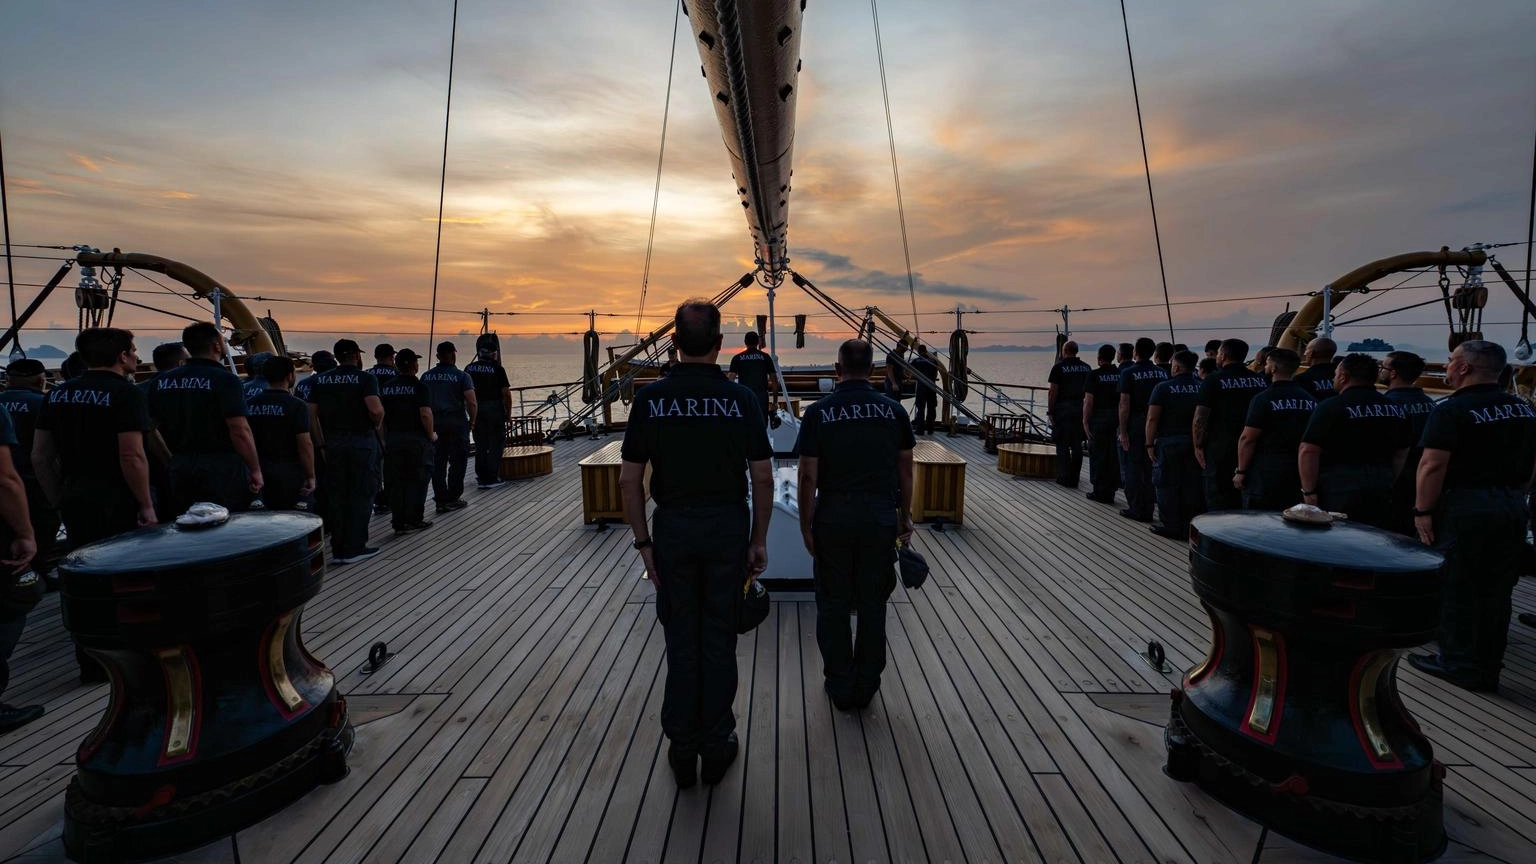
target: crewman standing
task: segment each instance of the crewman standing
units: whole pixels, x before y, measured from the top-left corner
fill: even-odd
[[[1123,371],[1134,364],[1134,345],[1131,343],[1119,343],[1117,357],[1117,365],[1120,371]]]
[[[266,510],[313,510],[313,494],[316,484],[316,471],[308,405],[291,394],[296,378],[293,362],[287,356],[274,356],[263,364],[262,373],[267,383],[267,389],[249,400],[247,406],[248,421],[255,439],[264,481],[262,500]]]
[[[153,384],[160,374],[183,365],[189,356],[182,342],[168,342],[156,346],[152,352],[152,362],[157,374],[137,384],[148,396],[153,390]]]
[[[242,383],[243,396],[248,400],[265,392],[267,383],[262,371],[265,363],[275,355],[269,352],[259,352],[247,355],[245,364],[246,370],[246,378]]]
[[[1402,408],[1412,428],[1411,443],[1402,470],[1398,472],[1392,494],[1392,529],[1411,536],[1416,536],[1412,513],[1414,502],[1417,470],[1422,452],[1421,443],[1425,426],[1436,402],[1416,384],[1426,365],[1422,357],[1409,351],[1392,351],[1382,362],[1378,383],[1387,387],[1383,394],[1388,400]]]
[[[462,497],[468,460],[469,434],[477,419],[478,405],[473,379],[456,366],[456,346],[449,340],[437,345],[438,364],[420,376],[431,394],[435,428],[438,438],[436,442],[433,487],[437,514],[465,508],[467,504]]]
[[[417,377],[420,357],[410,349],[402,349],[395,357],[398,374],[383,385],[380,392],[385,415],[386,452],[385,472],[394,532],[398,535],[426,529],[434,523],[424,517],[425,501],[433,471],[435,433],[430,394],[427,387]]]
[[[737,683],[737,613],[746,588],[767,566],[766,538],[772,509],[772,450],[754,394],[727,380],[717,364],[721,343],[719,309],[709,300],[692,300],[677,307],[674,338],[682,360],[670,376],[637,391],[624,438],[620,482],[626,518],[655,590],[657,615],[665,631],[667,673],[660,721],[670,742],[668,760],[680,788],[694,785],[699,758],[705,783],[719,783],[738,753],[733,706]],[[656,505],[653,526],[647,526],[644,479],[646,463],[651,464],[650,493]],[[749,470],[751,477],[751,514],[747,507]]]
[[[9,684],[9,660],[24,631],[28,612],[42,595],[37,574],[28,567],[36,553],[36,543],[27,506],[28,495],[21,476],[14,468],[14,450],[17,439],[6,410],[0,408],[0,550],[0,595],[7,602],[0,602],[0,697]],[[14,706],[0,702],[0,736],[40,718],[45,711],[40,705]]]
[[[1056,483],[1069,488],[1075,488],[1079,485],[1084,453],[1083,401],[1093,369],[1079,358],[1079,345],[1072,340],[1062,344],[1060,360],[1052,366],[1048,378],[1048,412],[1056,455]]]
[[[1411,426],[1402,407],[1389,401],[1375,389],[1378,362],[1367,354],[1349,354],[1338,363],[1335,380],[1336,398],[1320,399],[1304,433],[1297,459],[1304,503],[1346,513],[1354,521],[1382,528],[1390,526],[1391,512],[1390,499],[1396,473],[1402,469],[1411,440]]]
[[[734,355],[729,364],[728,375],[731,380],[746,387],[754,393],[759,400],[761,410],[765,417],[769,415],[769,381],[773,374],[772,358],[760,349],[761,337],[756,331],[748,331],[744,337],[744,350]]]
[[[1445,554],[1444,585],[1438,656],[1409,655],[1409,661],[1416,669],[1470,690],[1496,692],[1508,637],[1512,592],[1524,568],[1526,517],[1525,494],[1536,466],[1536,414],[1529,404],[1496,384],[1508,360],[1502,346],[1480,339],[1458,345],[1446,366],[1446,379],[1456,393],[1436,405],[1426,422],[1416,486],[1415,526],[1420,539]]]
[[[1314,399],[1321,402],[1338,394],[1335,386],[1337,342],[1328,337],[1316,337],[1309,342],[1302,357],[1302,362],[1309,367],[1295,378],[1296,382],[1313,395]]]
[[[1219,360],[1219,353],[1223,343],[1222,339],[1212,339],[1205,342],[1204,351],[1204,359]]]
[[[1090,373],[1084,400],[1082,421],[1088,442],[1089,476],[1092,489],[1086,497],[1100,503],[1111,503],[1120,484],[1120,464],[1118,438],[1118,389],[1121,372],[1115,363],[1115,346],[1104,344],[1097,351],[1098,368]]]
[[[1146,454],[1153,460],[1152,479],[1161,525],[1151,529],[1152,533],[1180,541],[1188,540],[1189,521],[1204,511],[1203,478],[1194,456],[1191,432],[1194,413],[1199,403],[1201,384],[1193,373],[1199,359],[1193,352],[1181,351],[1171,357],[1172,377],[1157,384],[1149,396],[1145,427]]]
[[[1288,349],[1271,348],[1266,358],[1266,372],[1273,383],[1251,400],[1239,441],[1237,465],[1233,477],[1233,485],[1241,492],[1243,508],[1257,510],[1284,510],[1302,501],[1297,455],[1305,430],[1317,403],[1310,393],[1293,380],[1300,363],[1299,355]]]
[[[885,661],[885,620],[887,600],[895,586],[893,560],[897,541],[907,542],[913,530],[911,515],[914,438],[910,418],[900,404],[876,391],[868,381],[873,365],[873,349],[867,341],[847,340],[838,351],[836,389],[804,410],[795,450],[799,456],[798,500],[801,532],[806,549],[813,556],[817,607],[817,639],[823,661],[824,687],[839,710],[858,710],[867,706],[879,688]],[[858,614],[857,640],[850,625],[850,614]]]
[[[903,399],[906,371],[903,366],[908,348],[907,340],[903,338],[896,343],[892,350],[888,352],[885,359],[883,387],[885,395],[899,402]]]
[[[1217,357],[1220,368],[1202,380],[1201,401],[1197,408],[1193,425],[1193,440],[1197,459],[1203,470],[1207,508],[1213,511],[1239,509],[1242,497],[1232,482],[1237,466],[1238,445],[1252,398],[1269,386],[1264,376],[1245,368],[1248,346],[1244,340],[1233,338],[1220,341]]]
[[[367,370],[374,377],[381,386],[397,374],[397,355],[393,346],[388,343],[379,343],[374,349],[375,365]]]
[[[1118,388],[1119,395],[1118,434],[1126,468],[1124,479],[1128,507],[1121,510],[1121,516],[1147,523],[1152,521],[1156,494],[1152,484],[1152,465],[1146,444],[1146,421],[1150,395],[1159,383],[1168,379],[1167,373],[1156,367],[1152,359],[1156,342],[1143,336],[1134,345],[1135,362],[1123,371]]]
[[[379,430],[384,416],[376,378],[361,369],[361,348],[353,339],[340,339],[333,348],[338,367],[316,375],[310,392],[311,436],[323,447],[325,506],[329,512],[333,564],[348,564],[369,559],[380,551],[367,545],[370,512],[379,481]]]
[[[1170,377],[1175,374],[1172,369],[1172,357],[1176,353],[1174,343],[1166,342],[1157,342],[1153,357],[1154,365]],[[1190,371],[1194,371],[1193,366]]]
[[[180,514],[196,502],[212,502],[236,511],[245,510],[264,485],[257,450],[246,417],[245,395],[238,378],[221,364],[226,348],[220,328],[208,321],[190,324],[182,331],[182,341],[190,356],[183,366],[158,374],[148,400],[156,428],[170,452],[171,511]]]
[[[932,435],[936,425],[938,394],[935,388],[940,376],[939,367],[930,355],[926,345],[919,344],[917,348],[918,356],[912,360],[911,365],[917,379],[915,402],[915,429],[924,435]],[[924,382],[924,377],[933,382],[933,385]]]
[[[43,573],[55,543],[59,526],[59,514],[43,493],[32,464],[36,424],[46,401],[43,389],[47,371],[40,361],[23,357],[7,365],[6,388],[0,394],[0,405],[8,413],[16,440],[10,447],[12,461],[25,490],[32,531],[36,544],[36,568]]]
[[[315,375],[335,368],[337,364],[332,353],[328,351],[322,350],[314,353],[311,358],[312,371],[310,375],[298,381],[294,389],[294,395],[307,403],[310,391],[313,384]]]
[[[481,334],[476,343],[477,358],[465,367],[464,371],[471,379],[478,408],[474,425],[476,478],[478,487],[483,490],[494,489],[507,483],[500,476],[501,459],[505,449],[507,419],[511,410],[511,393],[509,379],[501,363],[497,337],[492,334]]]

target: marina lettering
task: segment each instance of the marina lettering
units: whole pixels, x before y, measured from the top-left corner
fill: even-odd
[[[1483,409],[1470,409],[1469,414],[1476,425],[1513,419],[1536,419],[1536,412],[1529,405],[1522,403],[1508,403],[1500,405],[1496,405]]]
[[[1252,377],[1235,377],[1233,378],[1224,377],[1217,379],[1222,389],[1260,389],[1264,387],[1263,379]]]
[[[1170,385],[1167,392],[1175,394],[1198,394],[1201,388],[1199,384],[1184,384],[1182,385]]]
[[[80,404],[110,407],[112,403],[112,396],[111,392],[79,389],[81,390],[57,390],[50,394],[50,402],[57,403]]]
[[[1269,403],[1272,410],[1281,411],[1310,411],[1314,409],[1316,405],[1315,401],[1308,399],[1277,399],[1273,400]]]
[[[1390,418],[1405,419],[1406,415],[1401,407],[1393,404],[1381,403],[1377,404],[1365,404],[1354,406],[1347,406],[1346,411],[1349,419],[1382,418]]]
[[[285,409],[283,405],[277,404],[263,404],[261,405],[249,405],[247,409],[248,416],[285,416]]]
[[[727,398],[708,397],[704,398],[669,399],[663,398],[647,400],[651,416],[658,417],[719,417],[742,418],[741,408],[734,400]]]
[[[890,406],[878,403],[857,403],[850,405],[837,405],[820,408],[819,412],[823,422],[837,422],[843,420],[866,420],[879,419],[892,420],[896,419],[894,411]]]
[[[159,378],[156,383],[158,390],[212,390],[212,380],[207,378],[189,377]]]

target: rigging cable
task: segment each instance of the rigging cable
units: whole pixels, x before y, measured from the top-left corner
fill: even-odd
[[[1170,341],[1176,341],[1171,313],[1171,307],[1158,220],[1155,203],[1141,107],[1132,51],[1127,14],[1124,0],[1120,0],[1124,31],[1139,133],[1154,232],[1154,236],[1170,337]]]
[[[14,328],[17,318],[16,300],[8,217],[8,205],[3,157],[3,139],[0,139],[0,223],[3,223],[3,233],[6,250],[6,265],[8,281],[10,306],[12,318],[12,327]]]
[[[674,21],[662,125],[651,216],[642,280],[642,290],[635,329],[636,335],[642,331],[653,252],[654,241],[659,205],[659,197],[670,108],[670,100],[674,74],[677,37],[683,0],[679,0],[674,11]]]
[[[912,268],[896,150],[883,49],[878,15],[877,0],[871,0],[871,6],[888,137],[895,190],[897,201],[900,230],[915,329],[920,329],[915,298],[915,281]]]
[[[1525,293],[1527,298],[1530,298],[1532,258],[1532,250],[1536,243],[1536,145],[1533,146],[1532,185],[1526,251]],[[1530,359],[1531,349],[1528,336],[1530,316],[1529,306],[1523,308],[1521,323],[1521,336],[1516,352],[1518,359]],[[1518,357],[1523,353],[1525,357]]]
[[[429,350],[435,334],[435,316],[437,304],[438,286],[446,181],[446,174],[449,137],[449,127],[451,116],[451,101],[456,43],[458,0],[454,0],[452,18],[450,41],[450,58],[446,100],[443,143],[441,166],[439,210],[437,220],[432,292],[431,311],[429,319],[428,344]]]

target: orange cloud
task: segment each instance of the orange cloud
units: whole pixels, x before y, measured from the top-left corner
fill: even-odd
[[[84,155],[71,153],[70,158],[78,165],[83,168],[94,173],[101,173],[102,169],[99,164],[90,158]]]
[[[179,200],[189,200],[198,198],[198,194],[177,190],[165,190],[160,192],[158,197]]]

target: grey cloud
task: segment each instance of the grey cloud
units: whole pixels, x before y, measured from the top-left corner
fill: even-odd
[[[830,277],[817,282],[824,289],[840,289],[860,294],[873,294],[893,298],[908,293],[909,283],[906,275],[889,273],[882,270],[861,268],[848,257],[817,249],[797,249],[792,252],[792,258],[808,259],[823,264]],[[921,273],[913,272],[911,286],[919,294],[931,296],[936,295],[951,299],[958,298],[1017,301],[1034,299],[1016,291],[987,287],[926,280]]]

